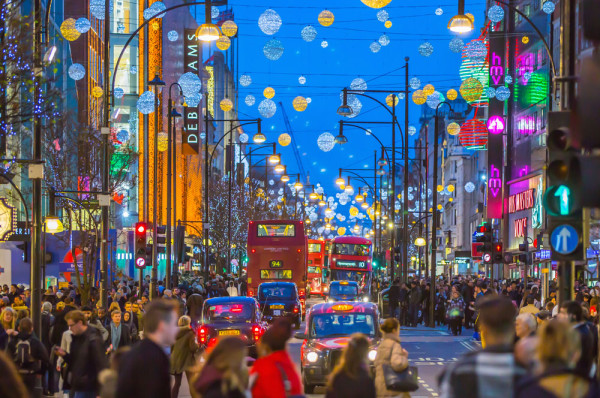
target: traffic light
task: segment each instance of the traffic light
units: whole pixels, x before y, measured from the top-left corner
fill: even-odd
[[[486,252],[491,254],[492,250],[492,244],[493,232],[491,226],[491,224],[486,222],[481,225],[482,226],[477,227],[476,242],[481,244],[477,246],[477,254],[481,254],[482,258]]]
[[[135,242],[134,247],[135,259],[134,263],[137,268],[142,268],[146,267],[148,262],[148,258],[146,250],[147,244],[147,224],[143,222],[139,222],[135,224]]]
[[[157,253],[166,253],[166,227],[164,226],[157,226],[157,235],[156,239],[157,249]]]
[[[28,263],[29,261],[29,251],[27,242],[23,242],[23,243],[17,245],[17,248],[23,251],[22,258],[22,259],[24,263]]]
[[[194,253],[193,250],[192,246],[188,245],[184,245],[184,251],[183,262],[185,263],[189,262],[192,258]]]
[[[492,262],[495,263],[503,263],[504,259],[503,252],[503,246],[502,242],[496,242],[493,244],[492,253]]]
[[[552,260],[572,261],[584,259],[583,240],[581,180],[582,176],[581,165],[576,153],[571,147],[569,126],[570,122],[570,111],[550,112],[549,117],[547,142],[549,161],[546,173],[547,173],[548,187],[544,195],[544,206],[549,216],[550,245],[552,249],[551,254]],[[597,174],[597,169],[593,172]]]

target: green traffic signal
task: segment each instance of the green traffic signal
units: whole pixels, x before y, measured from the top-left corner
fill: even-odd
[[[550,186],[544,194],[543,203],[546,210],[551,216],[569,216],[575,211],[575,202],[572,191],[567,185],[559,185],[557,186]]]

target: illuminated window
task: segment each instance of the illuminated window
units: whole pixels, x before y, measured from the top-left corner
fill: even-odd
[[[130,0],[114,0],[113,13],[111,19],[111,33],[125,34],[129,34],[138,28],[137,13],[137,2]]]
[[[138,81],[137,76],[130,74],[131,66],[138,66],[138,50],[137,46],[129,45],[121,59],[115,81],[115,88],[122,88],[125,94],[137,94]],[[123,45],[114,45],[113,50],[113,65],[115,64],[123,48]]]

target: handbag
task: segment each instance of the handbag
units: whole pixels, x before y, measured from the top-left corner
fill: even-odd
[[[383,375],[387,389],[396,392],[414,392],[419,388],[418,379],[418,369],[414,366],[409,366],[401,372],[397,372],[388,364],[382,364]]]

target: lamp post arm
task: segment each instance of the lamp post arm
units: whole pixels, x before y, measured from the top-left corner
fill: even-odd
[[[349,126],[358,128],[363,130],[364,131],[369,133],[369,135],[376,139],[381,146],[385,149],[385,146],[379,138],[373,133],[367,129],[359,125],[357,125],[349,123],[345,123],[342,120],[342,124],[345,126]],[[384,150],[385,155],[389,163],[391,164],[391,161],[387,152],[387,150]]]
[[[212,159],[216,150],[217,147],[223,140],[226,137],[238,128],[239,128],[246,125],[257,123],[257,121],[255,120],[251,122],[241,123],[233,127],[222,136],[215,145],[215,147],[211,153],[209,157],[209,164],[213,163],[212,162]],[[236,120],[232,120],[230,121],[234,121]]]

